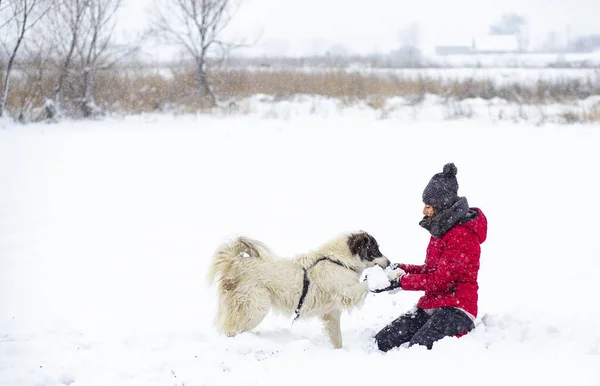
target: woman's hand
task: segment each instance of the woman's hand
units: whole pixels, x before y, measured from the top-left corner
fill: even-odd
[[[399,267],[399,264],[395,263],[394,263],[387,267],[386,270],[386,274],[389,280],[391,281],[397,279],[407,273]]]

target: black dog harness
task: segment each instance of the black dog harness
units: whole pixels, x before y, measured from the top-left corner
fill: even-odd
[[[303,280],[303,284],[302,293],[295,311],[294,322],[298,318],[300,314],[300,310],[307,294],[310,281],[308,277],[308,270],[312,268],[320,262],[323,261],[329,261],[336,264],[340,266],[351,270],[360,274],[356,269],[345,266],[344,264],[337,260],[332,259],[328,257],[321,257],[310,266],[307,268],[303,268],[304,273]]]

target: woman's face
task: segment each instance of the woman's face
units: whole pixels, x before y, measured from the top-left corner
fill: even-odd
[[[435,208],[429,205],[425,205],[422,212],[425,217],[430,218],[435,214]]]

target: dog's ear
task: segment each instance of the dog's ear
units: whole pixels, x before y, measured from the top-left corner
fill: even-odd
[[[348,246],[350,251],[352,255],[359,255],[362,259],[366,255],[365,252],[368,248],[370,242],[370,238],[366,232],[361,232],[359,233],[354,233],[349,236],[348,241]]]

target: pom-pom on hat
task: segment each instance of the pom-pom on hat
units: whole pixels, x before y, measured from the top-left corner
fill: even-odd
[[[459,198],[457,194],[459,186],[456,177],[457,169],[454,163],[448,163],[443,167],[443,171],[434,175],[424,190],[422,197],[424,203],[438,209],[446,209],[453,205]]]

